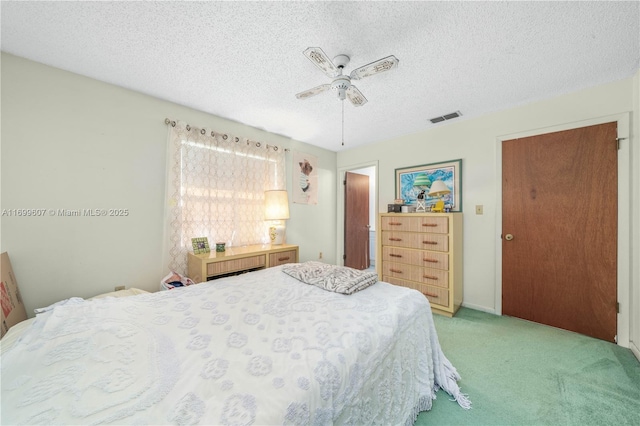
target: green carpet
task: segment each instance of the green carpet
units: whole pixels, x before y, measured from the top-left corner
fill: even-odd
[[[431,411],[420,414],[414,425],[640,425],[640,364],[631,351],[617,345],[574,333],[510,317],[503,317],[463,308],[453,319],[434,314],[435,324],[443,350],[462,377],[459,384],[463,393],[468,394],[473,405],[471,410],[464,410],[443,391],[439,391]]]

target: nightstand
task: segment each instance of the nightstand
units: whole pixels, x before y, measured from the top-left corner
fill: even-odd
[[[229,247],[223,252],[212,251],[208,253],[198,254],[188,253],[188,276],[196,283],[232,275],[276,266],[288,263],[297,263],[299,256],[299,247],[295,245],[284,244],[280,245],[253,245],[238,247]]]

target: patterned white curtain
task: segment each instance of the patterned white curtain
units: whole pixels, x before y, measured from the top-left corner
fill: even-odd
[[[228,134],[193,127],[179,121],[169,123],[166,208],[166,244],[164,265],[169,269],[186,275],[187,253],[192,247],[191,238],[206,237],[215,251],[215,242],[225,242],[229,247],[269,242],[267,225],[264,220],[264,190],[285,189],[285,156],[284,149]]]

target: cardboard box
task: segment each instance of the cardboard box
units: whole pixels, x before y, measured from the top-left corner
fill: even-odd
[[[1,255],[1,268],[0,272],[1,280],[0,286],[1,320],[0,338],[14,325],[27,319],[26,311],[19,292],[18,285],[13,272],[8,254],[4,251]]]

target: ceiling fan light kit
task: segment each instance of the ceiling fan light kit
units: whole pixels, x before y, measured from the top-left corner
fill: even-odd
[[[347,76],[341,75],[336,77],[331,84],[331,89],[337,92],[339,100],[344,100],[346,97],[346,91],[351,87],[350,78]]]

